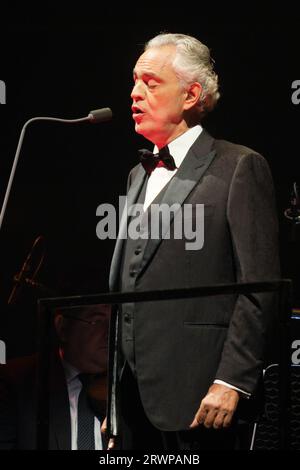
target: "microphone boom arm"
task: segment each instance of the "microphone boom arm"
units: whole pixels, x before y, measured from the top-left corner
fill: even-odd
[[[70,124],[83,123],[81,122],[89,121],[95,123],[108,120],[112,118],[112,111],[108,108],[102,108],[102,109],[91,111],[87,117],[76,119],[64,119],[52,117],[35,117],[30,119],[24,124],[20,135],[16,152],[11,171],[2,207],[0,217],[0,231],[2,226],[2,225],[11,189],[17,165],[23,141],[26,130],[29,124],[36,121],[52,121],[65,123]]]

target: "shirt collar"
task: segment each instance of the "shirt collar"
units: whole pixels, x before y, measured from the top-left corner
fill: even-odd
[[[176,167],[179,168],[187,153],[190,148],[199,136],[203,129],[201,125],[196,125],[188,130],[172,141],[168,145],[169,150],[175,161]],[[153,153],[158,153],[158,149],[156,145],[155,145]]]
[[[60,356],[63,368],[65,372],[66,380],[68,384],[76,377],[77,377],[80,372],[80,371],[64,359],[63,354],[61,348],[59,352],[60,354]]]

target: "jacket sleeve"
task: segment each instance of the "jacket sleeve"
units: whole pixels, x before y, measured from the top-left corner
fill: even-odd
[[[231,181],[227,205],[227,218],[231,234],[236,273],[236,282],[256,282],[280,279],[278,239],[278,226],[272,177],[267,162],[262,156],[253,153],[244,156],[239,160]],[[216,379],[222,380],[244,390],[249,393],[254,393],[264,366],[266,347],[272,326],[277,320],[277,295],[273,293],[261,293],[250,295],[242,295],[238,296],[230,323],[219,366],[216,375]]]

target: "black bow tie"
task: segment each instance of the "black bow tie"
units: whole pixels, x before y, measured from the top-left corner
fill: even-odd
[[[173,171],[177,168],[173,157],[170,155],[168,145],[159,150],[159,154],[154,154],[150,151],[146,149],[142,149],[138,151],[140,155],[140,160],[146,172],[149,174],[158,166],[165,166],[168,170]]]

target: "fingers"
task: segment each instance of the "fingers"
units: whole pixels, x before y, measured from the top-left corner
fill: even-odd
[[[107,418],[105,418],[101,426],[101,433],[105,434],[107,431]]]
[[[115,438],[110,438],[107,446],[107,450],[110,450],[114,448],[115,446]],[[107,418],[105,418],[101,426],[101,433],[106,434],[107,430]]]
[[[207,415],[207,412],[202,404],[201,405],[197,413],[196,414],[194,419],[191,425],[190,424],[190,428],[195,428],[204,423],[205,420]]]
[[[193,421],[189,427],[192,429],[193,429],[199,426],[200,424],[197,419],[197,415],[196,415]]]
[[[197,427],[203,425],[207,428],[212,428],[219,429],[223,427],[225,428],[230,426],[232,420],[233,414],[232,412],[222,410],[220,411],[214,409],[212,410],[203,409],[198,411],[190,427],[192,429]]]
[[[222,412],[218,412],[212,424],[212,425],[215,429],[226,428],[230,426],[232,420],[233,414],[233,413],[225,411],[220,411]]]
[[[110,438],[108,444],[107,450],[110,450],[114,448],[115,446],[115,440],[114,438]]]
[[[223,426],[225,428],[229,427],[231,423],[233,417],[233,413],[228,413],[225,417],[224,419]]]
[[[215,409],[209,410],[206,416],[203,425],[207,428],[215,427],[215,421],[216,417],[220,414]],[[222,423],[221,419],[220,418],[220,423]],[[222,415],[222,414],[219,415],[223,416]]]
[[[239,399],[239,395],[236,391],[220,385],[214,384],[202,401],[199,409],[196,414],[192,423],[190,426],[191,429],[198,427],[199,425],[203,425],[207,428],[215,428],[213,429],[227,428],[231,424],[234,412],[236,408]]]

